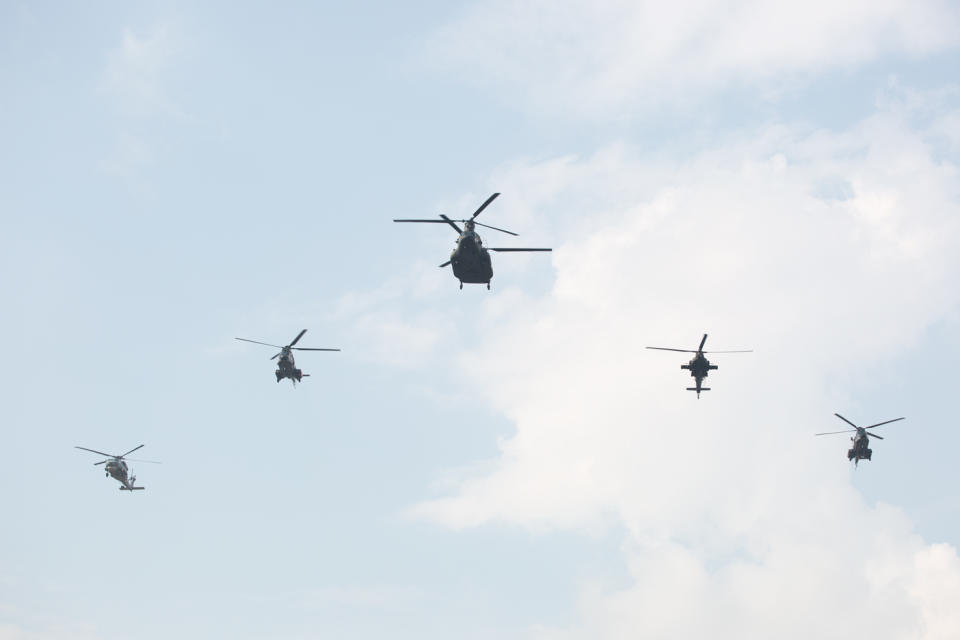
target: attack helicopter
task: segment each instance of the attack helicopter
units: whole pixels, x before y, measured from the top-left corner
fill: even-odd
[[[710,388],[701,387],[703,379],[707,377],[710,370],[716,370],[719,366],[711,364],[704,354],[709,353],[745,353],[752,352],[752,350],[714,351],[706,352],[703,348],[707,338],[705,333],[697,350],[691,350],[656,347],[646,347],[647,349],[694,353],[695,355],[688,363],[679,367],[683,370],[689,370],[691,376],[695,378],[696,386],[687,388],[690,391],[696,391],[698,400],[702,391],[709,391]]]
[[[502,232],[514,236],[519,236],[513,232],[481,223],[476,221],[477,216],[501,194],[499,192],[491,195],[473,214],[469,219],[454,220],[441,213],[438,219],[394,219],[393,222],[406,223],[428,223],[449,224],[459,235],[449,260],[438,266],[442,268],[452,264],[453,275],[459,280],[461,291],[464,283],[486,284],[488,291],[493,274],[489,251],[502,252],[550,252],[552,248],[522,248],[484,247],[481,239],[476,230],[476,225]],[[458,226],[457,222],[463,223],[463,230]]]
[[[856,432],[856,435],[851,437],[852,448],[848,450],[848,460],[854,461],[856,467],[861,459],[868,460],[872,460],[872,449],[869,448],[869,437],[873,437],[881,440],[885,438],[867,430],[905,419],[904,417],[886,421],[865,427],[859,427],[838,413],[834,415],[839,418],[854,428],[842,431],[817,433],[816,436]]]
[[[105,464],[105,474],[107,477],[111,476],[121,483],[120,490],[132,491],[145,490],[144,486],[135,486],[136,476],[128,476],[129,469],[125,459],[126,456],[141,448],[146,445],[142,444],[121,455],[115,455],[101,452],[83,447],[77,446],[75,448],[108,457],[107,459],[93,464],[98,465]],[[144,462],[149,463],[158,464],[160,462],[144,460],[135,460],[138,462]]]
[[[296,368],[292,350],[313,351],[332,351],[339,352],[341,349],[325,348],[312,348],[294,347],[302,337],[306,333],[307,329],[303,329],[295,338],[291,343],[285,346],[280,346],[242,338],[234,338],[239,340],[281,349],[281,351],[270,358],[271,360],[279,357],[278,364],[278,368],[275,373],[278,384],[282,379],[287,378],[291,379],[295,387],[296,382],[302,381],[302,377],[309,377],[309,374],[304,374],[301,369]]]

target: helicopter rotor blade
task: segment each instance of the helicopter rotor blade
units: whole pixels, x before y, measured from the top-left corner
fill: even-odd
[[[109,458],[113,458],[117,457],[117,456],[99,451],[93,450],[85,447],[75,446],[75,448],[83,450],[105,456]]]
[[[282,355],[282,352],[280,352],[271,357],[269,360],[273,360]]]
[[[452,261],[449,260],[444,263],[440,265],[439,264],[439,268],[443,268],[451,264]]]
[[[147,460],[139,459],[129,459],[130,462],[144,463],[161,464],[163,462]]]
[[[481,223],[474,222],[476,225],[495,230],[514,236],[518,236],[519,234],[504,229]]]
[[[442,220],[451,226],[458,234],[462,234],[463,230],[452,220],[445,215],[440,213]]]
[[[856,429],[859,429],[859,427],[844,417],[837,413],[835,413],[835,416],[852,426]]]
[[[708,354],[706,353],[714,354],[721,353],[719,354],[736,353],[752,353],[754,350],[726,350],[724,351],[704,351],[701,353]]]
[[[851,433],[857,431],[856,429],[853,429],[849,430],[830,432],[825,432],[813,434],[816,436],[829,435],[836,434]]]
[[[488,247],[489,250],[499,252],[551,252],[553,248],[502,248]]]
[[[123,454],[119,456],[116,457],[120,458],[123,458],[133,452],[145,446],[146,445],[142,444],[138,446]]]
[[[96,466],[101,465],[106,463],[108,461],[106,460],[102,460],[102,461],[94,463],[93,462],[94,466]]]
[[[307,331],[307,329],[303,329],[289,345],[286,346],[291,347],[297,343]]]
[[[294,347],[293,350],[312,351],[319,351],[338,352],[342,350],[338,348],[306,348]]]
[[[501,194],[497,192],[491,195],[473,214],[470,219],[471,221],[475,219],[480,213]]]
[[[243,338],[234,338],[238,340],[249,342],[262,345],[269,346],[277,348],[282,348],[281,346],[277,345],[270,344]]]
[[[655,350],[661,350],[678,352],[691,353],[697,353],[697,351],[695,350],[679,349],[671,348],[653,347],[647,346],[646,349]]]
[[[876,427],[905,419],[906,418],[903,417],[891,420],[890,420],[872,425],[863,428],[866,429],[871,429]]]
[[[704,334],[701,342],[697,351],[702,352],[703,351],[703,347],[705,343],[708,336],[708,334]]]
[[[881,440],[885,439],[883,437],[871,432],[867,435],[869,435],[869,437],[874,438]]]

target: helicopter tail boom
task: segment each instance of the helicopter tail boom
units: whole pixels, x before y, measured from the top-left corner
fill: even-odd
[[[145,490],[145,487],[140,486],[136,486],[128,488],[123,486],[122,486],[118,488],[122,491],[132,491]]]

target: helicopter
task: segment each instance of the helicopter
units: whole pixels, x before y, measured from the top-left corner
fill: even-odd
[[[690,371],[690,375],[695,378],[696,386],[686,388],[690,391],[696,391],[698,400],[702,391],[709,391],[710,388],[701,387],[703,379],[707,377],[710,370],[716,370],[719,366],[711,364],[704,354],[707,353],[744,353],[753,352],[751,350],[717,351],[705,352],[703,348],[707,338],[705,333],[697,350],[691,350],[656,347],[646,347],[647,349],[673,351],[689,353],[695,353],[695,355],[686,365],[681,365],[681,369]]]
[[[142,444],[121,455],[115,455],[101,452],[83,447],[77,446],[75,448],[105,456],[109,458],[93,464],[98,465],[105,464],[105,474],[107,477],[111,476],[122,484],[119,489],[133,492],[146,489],[142,486],[135,486],[136,476],[128,476],[129,469],[125,459],[126,456],[141,448],[146,445]],[[139,460],[136,462],[144,462],[158,464],[156,461]]]
[[[449,259],[438,267],[443,268],[452,264],[453,275],[459,280],[461,291],[464,283],[486,284],[488,291],[493,274],[489,251],[502,252],[550,252],[552,248],[520,248],[484,247],[481,239],[476,230],[477,225],[515,236],[519,235],[507,230],[476,222],[476,217],[499,196],[498,192],[491,195],[473,214],[469,219],[454,220],[440,213],[440,220],[430,219],[394,219],[393,222],[431,223],[448,224],[459,234],[455,247]],[[456,224],[458,221],[464,225],[462,229]]]
[[[860,459],[872,460],[872,449],[869,448],[869,437],[873,437],[881,440],[885,438],[866,430],[905,419],[904,417],[886,421],[865,427],[859,427],[838,413],[833,414],[854,428],[836,432],[827,432],[814,434],[817,436],[856,432],[856,435],[851,437],[852,448],[847,451],[848,460],[854,461],[856,468]]]
[[[278,383],[285,378],[290,378],[295,386],[297,382],[302,381],[302,377],[309,377],[309,374],[304,374],[301,369],[296,368],[292,350],[317,351],[335,351],[339,353],[340,349],[324,348],[310,348],[294,347],[308,329],[303,329],[293,340],[291,343],[285,346],[280,346],[242,338],[234,338],[239,340],[281,349],[280,352],[271,357],[271,361],[279,356],[278,369],[275,371],[276,379]]]

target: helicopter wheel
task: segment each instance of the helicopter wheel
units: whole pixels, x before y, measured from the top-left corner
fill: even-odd
[[[463,283],[464,282],[460,281],[459,288],[461,291],[463,288]]]
[[[486,284],[486,287],[489,291],[490,289],[490,284],[489,280]]]

